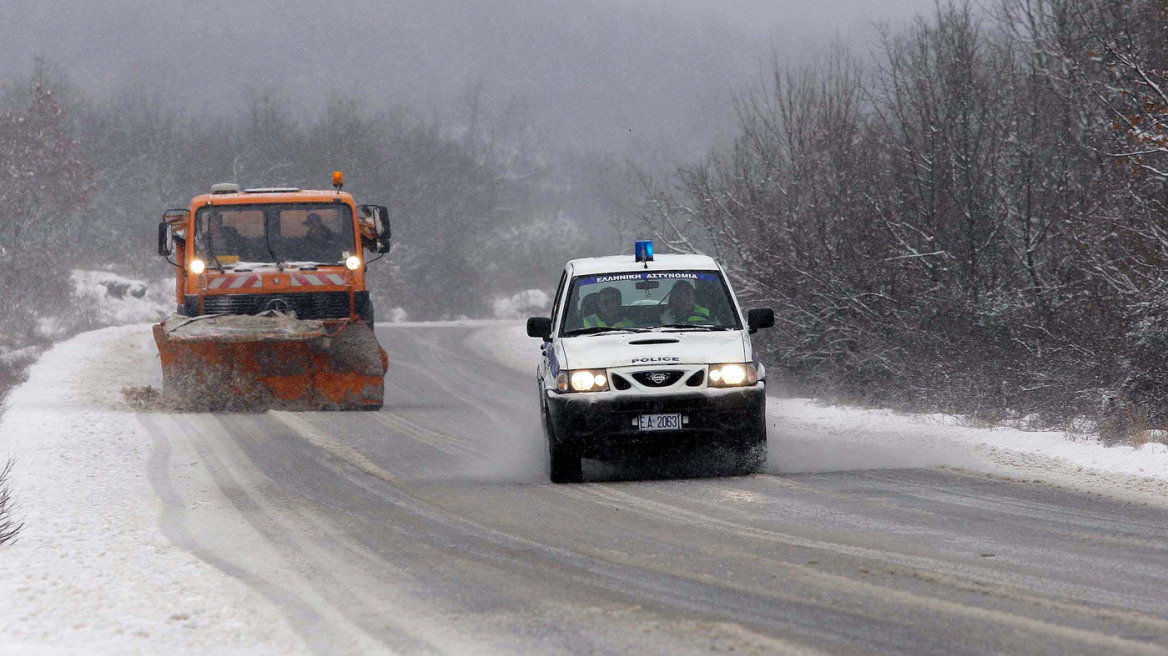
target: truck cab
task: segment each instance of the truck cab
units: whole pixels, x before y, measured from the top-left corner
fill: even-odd
[[[768,307],[743,313],[721,265],[705,255],[654,255],[651,242],[638,242],[636,255],[577,259],[566,263],[555,297],[552,316],[528,319],[528,335],[543,340],[541,362],[536,373],[542,419],[550,456],[550,475],[553,482],[574,482],[582,479],[581,458],[616,459],[649,455],[658,450],[686,448],[696,453],[714,449],[729,450],[740,460],[740,472],[754,471],[766,458],[765,369],[757,357],[749,335],[773,324],[773,313]]]
[[[350,193],[334,190],[303,190],[292,188],[259,188],[242,190],[235,184],[218,184],[208,193],[194,197],[188,209],[168,210],[159,228],[159,251],[163,256],[175,255],[177,313],[190,317],[212,314],[256,315],[269,310],[294,313],[298,319],[332,319],[358,317],[373,325],[373,311],[365,278],[364,250],[382,254],[390,250],[388,212],[381,206],[358,206]]]

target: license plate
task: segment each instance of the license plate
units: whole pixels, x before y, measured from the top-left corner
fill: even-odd
[[[670,414],[647,414],[639,415],[638,428],[644,431],[667,430],[681,430],[681,413],[672,413]]]

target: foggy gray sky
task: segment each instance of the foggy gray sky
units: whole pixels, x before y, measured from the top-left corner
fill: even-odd
[[[585,148],[625,151],[640,149],[648,142],[670,141],[688,155],[706,147],[725,130],[731,94],[754,81],[771,50],[807,58],[835,34],[865,50],[872,21],[903,22],[917,12],[932,12],[935,0],[630,0],[336,0],[327,3],[310,0],[104,0],[0,0],[0,81],[26,76],[37,54],[64,68],[71,82],[99,101],[133,85],[156,92],[189,112],[233,112],[245,107],[249,89],[275,90],[301,108],[312,109],[332,90],[365,96],[373,109],[401,102],[449,112],[472,85],[481,84],[489,101],[521,103],[544,138]]]

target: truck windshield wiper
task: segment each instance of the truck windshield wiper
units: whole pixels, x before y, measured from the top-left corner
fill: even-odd
[[[566,336],[576,336],[597,334],[607,332],[648,332],[650,329],[631,327],[615,327],[597,326],[595,327],[583,328],[566,333]]]
[[[209,231],[207,233],[207,249],[210,256],[216,267],[221,275],[224,271],[224,268],[217,255],[215,252],[213,240],[213,232]]]
[[[266,247],[269,254],[272,258],[281,273],[284,269],[284,265],[280,258],[276,254],[273,249],[270,242],[270,233],[265,229],[264,234]]]

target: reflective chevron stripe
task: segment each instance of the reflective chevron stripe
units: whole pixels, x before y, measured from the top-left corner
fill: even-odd
[[[220,275],[214,277],[208,282],[207,289],[211,290],[224,289],[263,288],[263,278],[258,275]],[[290,274],[290,286],[294,287],[309,286],[325,286],[330,285],[343,286],[347,283],[345,276],[338,274]]]
[[[291,277],[291,286],[295,287],[302,286],[345,285],[345,280],[344,276],[337,274],[293,274]]]
[[[208,284],[207,289],[237,289],[246,287],[257,288],[262,288],[262,278],[257,275],[236,276],[224,275],[213,278]]]

